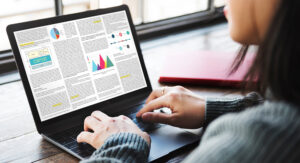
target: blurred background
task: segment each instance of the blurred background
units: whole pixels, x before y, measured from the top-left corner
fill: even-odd
[[[160,44],[154,39],[162,37],[169,36],[178,33],[183,33],[188,30],[198,28],[211,27],[215,24],[225,22],[223,11],[225,0],[144,0],[9,0],[7,1],[1,1],[0,10],[0,84],[16,81],[20,80],[15,62],[6,31],[6,27],[11,24],[28,21],[63,15],[86,11],[91,10],[116,6],[123,4],[127,4],[129,6],[134,23],[136,28],[137,34],[142,43],[148,40],[153,41],[157,44]]]
[[[8,24],[38,19],[79,12],[101,8],[105,8],[125,4],[129,6],[135,25],[140,26],[141,30],[143,25],[147,25],[150,29],[149,24],[178,17],[208,11],[212,11],[217,8],[224,7],[224,0],[214,0],[216,1],[208,0],[161,0],[9,0],[1,4],[0,11],[0,51],[10,50],[10,46],[5,29]],[[210,13],[205,13],[203,17]]]

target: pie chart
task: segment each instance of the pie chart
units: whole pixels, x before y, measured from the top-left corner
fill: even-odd
[[[59,39],[60,35],[59,31],[55,28],[53,28],[50,30],[50,34],[53,39]]]

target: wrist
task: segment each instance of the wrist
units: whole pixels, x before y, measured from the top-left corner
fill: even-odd
[[[206,115],[205,117],[206,113],[206,98],[201,98],[198,103],[199,107],[198,107],[200,111],[200,115],[201,125],[202,127],[205,121],[206,117]]]
[[[150,148],[151,143],[151,139],[149,135],[145,132],[143,132],[140,134],[138,135],[141,136],[147,143]]]
[[[143,160],[139,162],[146,162],[149,154],[150,148],[148,144],[144,138],[141,135],[133,133],[124,132],[122,133],[117,133],[110,136],[106,139],[103,145],[94,152],[90,159],[94,160],[100,158],[104,158],[104,157],[108,158],[112,158],[122,160],[134,159]],[[131,155],[135,153],[139,154],[134,156]],[[121,154],[121,155],[118,153],[128,153],[126,154]]]
[[[103,145],[99,148],[97,149],[100,150],[105,149],[116,146],[121,145],[127,144],[128,145],[135,145],[142,144],[144,146],[146,145],[148,149],[150,147],[150,143],[148,143],[146,139],[142,136],[139,134],[127,132],[121,132],[119,133],[113,134],[106,139]]]

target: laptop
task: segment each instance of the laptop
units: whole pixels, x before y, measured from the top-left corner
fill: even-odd
[[[99,110],[111,116],[125,115],[131,118],[143,131],[147,131],[150,135],[152,140],[149,161],[154,161],[172,152],[200,140],[198,136],[185,130],[167,125],[145,123],[135,119],[135,114],[143,107],[145,100],[152,90],[144,62],[139,43],[129,10],[126,5],[115,7],[95,10],[68,15],[10,25],[7,28],[7,32],[24,87],[30,106],[37,130],[45,139],[79,159],[89,158],[95,149],[88,144],[76,142],[76,137],[83,129],[83,120],[94,111]]]

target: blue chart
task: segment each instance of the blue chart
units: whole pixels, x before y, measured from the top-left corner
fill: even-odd
[[[53,39],[59,39],[60,35],[59,31],[55,28],[53,28],[50,30],[50,34]]]
[[[31,68],[33,70],[45,67],[52,65],[52,60],[50,54],[50,50],[47,48],[40,48],[42,49],[33,50],[27,53],[27,57],[28,57]]]

